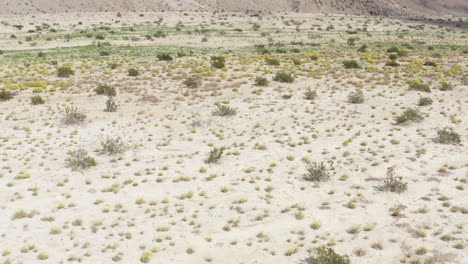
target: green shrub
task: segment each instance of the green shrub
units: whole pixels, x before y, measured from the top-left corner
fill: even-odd
[[[213,115],[218,116],[232,116],[236,114],[237,112],[237,110],[231,107],[224,105],[217,105],[217,109],[213,111]]]
[[[7,101],[13,98],[12,94],[7,90],[5,89],[0,89],[0,101]]]
[[[65,124],[78,124],[84,122],[85,118],[86,120],[86,115],[79,110],[78,109],[78,108],[71,106],[67,106],[64,108],[64,112],[65,116],[63,120]]]
[[[293,78],[292,74],[283,71],[281,72],[277,72],[274,78],[272,79],[275,81],[283,83],[292,83],[294,80],[294,76]]]
[[[44,104],[45,102],[41,96],[37,95],[31,97],[31,101],[32,105],[35,105]]]
[[[261,76],[255,78],[255,85],[258,86],[267,86],[269,83],[268,79],[264,77],[259,77]]]
[[[116,89],[110,85],[104,84],[100,84],[95,90],[96,94],[100,95],[115,96],[116,96]]]
[[[356,69],[361,68],[361,67],[357,61],[355,60],[346,60],[344,61],[343,62],[343,66],[347,69]]]
[[[329,169],[326,165],[325,162],[306,162],[306,174],[304,175],[304,179],[308,181],[315,181],[315,182],[328,180],[330,178]]]
[[[313,248],[312,252],[312,256],[306,259],[306,263],[311,264],[349,264],[351,263],[349,257],[346,255],[339,255],[331,248],[324,246],[321,247],[317,247]]]
[[[397,47],[391,47],[387,49],[387,52],[390,53],[396,53],[400,51]]]
[[[185,85],[189,88],[197,88],[198,86],[198,82],[194,77],[190,77],[186,79],[183,83]]]
[[[280,59],[278,58],[267,58],[266,61],[267,65],[275,66],[279,66],[280,64]]]
[[[439,89],[442,91],[448,91],[453,90],[454,86],[450,83],[446,81],[441,81],[440,84],[441,85]]]
[[[418,102],[418,106],[425,106],[430,105],[434,102],[433,101],[431,98],[427,97],[423,97],[419,98]]]
[[[408,108],[399,116],[397,116],[395,120],[397,124],[401,124],[413,121],[416,122],[421,120],[424,119],[417,109]]]
[[[431,61],[427,61],[423,64],[426,66],[436,67],[437,65],[435,62]]]
[[[407,190],[407,183],[403,181],[403,177],[399,176],[396,176],[394,170],[392,169],[388,169],[386,178],[384,179],[384,183],[382,187],[383,190],[392,192],[401,193]]]
[[[360,90],[356,90],[358,91],[353,92],[348,95],[348,101],[353,104],[360,104],[364,102],[365,98],[364,97],[364,93]]]
[[[390,61],[386,63],[385,66],[392,67],[398,67],[401,65],[395,61]]]
[[[221,157],[225,149],[225,147],[217,148],[215,147],[210,151],[209,156],[206,162],[209,163],[213,163],[218,161]]]
[[[105,111],[108,112],[116,112],[118,108],[118,106],[116,102],[115,101],[113,96],[108,96],[108,100],[106,102],[106,106]]]
[[[430,86],[427,84],[423,83],[421,79],[412,79],[414,80],[409,81],[409,90],[413,90],[426,92],[430,92]]]
[[[109,66],[111,69],[116,69],[118,66],[118,64],[116,63],[110,63]]]
[[[99,55],[102,56],[109,56],[110,54],[110,52],[106,51],[100,51]]]
[[[69,67],[59,67],[57,70],[57,76],[60,77],[68,77],[74,74],[74,71]]]
[[[317,96],[317,92],[315,90],[311,90],[309,87],[304,94],[304,98],[307,100],[314,100]]]
[[[369,47],[365,44],[363,45],[356,51],[361,52],[367,52],[367,48]]]
[[[80,149],[69,151],[68,152],[68,157],[65,161],[67,166],[75,170],[83,170],[97,165],[97,163],[94,158],[88,155],[87,151],[82,148],[78,148]]]
[[[437,136],[435,140],[437,143],[446,144],[459,144],[461,143],[461,139],[459,134],[452,129],[453,128],[445,127],[447,128],[439,129],[437,132]]]
[[[134,69],[135,68],[131,68],[129,69],[128,70],[128,76],[134,77],[139,75],[139,74],[138,70]]]
[[[173,57],[168,53],[161,53],[157,55],[157,57],[159,60],[166,61],[172,61],[173,59]]]
[[[108,135],[108,137],[101,139],[100,143],[101,147],[101,153],[112,155],[124,152],[126,150],[127,144],[120,138],[122,137],[109,137]]]
[[[212,67],[219,69],[221,69],[225,67],[225,57],[221,56],[212,56],[211,59],[211,63]]]

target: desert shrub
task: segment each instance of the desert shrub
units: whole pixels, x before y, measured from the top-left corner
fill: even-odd
[[[392,67],[398,67],[401,65],[397,62],[392,60],[392,61],[387,62],[385,65],[385,66]]]
[[[365,98],[364,97],[364,93],[360,90],[356,90],[358,91],[353,92],[348,95],[348,101],[353,104],[360,104],[364,102]]]
[[[315,182],[328,180],[330,178],[329,169],[326,165],[325,162],[306,162],[306,174],[304,175],[304,179],[308,181],[315,181]]]
[[[59,67],[57,70],[57,76],[60,77],[68,77],[74,74],[74,71],[69,67]]]
[[[138,70],[134,69],[135,68],[131,68],[129,69],[128,70],[128,76],[134,77],[139,75],[139,74]]]
[[[423,64],[426,66],[436,67],[437,65],[435,62],[431,61],[427,61]]]
[[[46,53],[41,51],[41,53],[40,51],[37,55],[38,58],[46,58],[47,54]]]
[[[419,121],[423,119],[423,117],[419,112],[417,109],[409,108],[408,108],[399,116],[397,116],[395,120],[397,124],[401,124],[409,122],[414,121],[414,122]]]
[[[121,137],[111,137],[107,136],[106,138],[101,139],[100,143],[101,147],[101,151],[99,152],[110,155],[121,153],[125,151],[127,147],[127,144],[123,141]]]
[[[281,98],[287,100],[287,99],[291,99],[293,95],[294,94],[285,94],[281,96]]]
[[[44,104],[45,102],[41,96],[37,95],[31,97],[31,101],[32,105],[35,105]]]
[[[5,89],[0,89],[0,101],[7,101],[13,98],[12,94],[7,90]]]
[[[390,53],[396,53],[400,51],[397,47],[391,47],[387,49],[387,52]]]
[[[210,152],[208,158],[206,162],[209,163],[213,163],[218,161],[221,157],[225,149],[225,147],[218,148],[214,147]]]
[[[77,107],[69,106],[65,106],[64,110],[64,114],[65,116],[63,120],[65,124],[78,124],[84,122],[85,118],[86,120],[86,115],[80,111]]]
[[[116,112],[118,108],[118,106],[116,102],[115,101],[113,96],[108,96],[108,98],[106,102],[106,106],[105,111],[108,112]]]
[[[355,60],[346,60],[344,61],[343,62],[343,66],[347,69],[356,69],[361,68],[361,67],[357,61]]]
[[[111,69],[116,69],[118,66],[118,64],[116,63],[110,63],[109,66]]]
[[[363,45],[356,51],[361,52],[367,52],[367,48],[369,47],[365,44]]]
[[[157,38],[162,38],[167,37],[167,34],[164,32],[160,30],[156,32],[153,36]]]
[[[323,246],[321,247],[317,247],[313,248],[312,252],[312,256],[311,256],[306,259],[306,263],[309,264],[349,264],[351,263],[349,257],[346,255],[340,255],[337,253],[331,248],[325,247],[327,246]]]
[[[449,91],[454,89],[452,88],[454,88],[452,84],[446,81],[442,81],[441,80],[439,89],[442,91]]]
[[[225,57],[221,56],[212,56],[211,59],[211,63],[212,67],[219,69],[221,69],[225,67]]]
[[[100,51],[99,55],[102,56],[109,56],[110,54],[110,52],[106,51]]]
[[[213,111],[213,115],[218,116],[234,116],[237,112],[237,110],[231,107],[224,105],[217,105],[217,108]]]
[[[431,98],[427,97],[423,97],[419,98],[418,102],[418,106],[425,106],[430,105],[434,102],[433,101]]]
[[[267,58],[266,61],[267,65],[276,66],[280,65],[280,59],[278,58]]]
[[[157,57],[159,60],[166,61],[172,61],[173,59],[173,57],[168,53],[161,53],[157,55]]]
[[[437,136],[435,140],[437,143],[446,144],[459,144],[461,143],[461,139],[459,134],[452,129],[452,128],[447,127],[442,129],[437,130]]]
[[[277,72],[273,79],[275,81],[283,83],[292,83],[294,80],[294,78],[291,73],[286,73],[288,72],[280,71],[282,72]]]
[[[100,84],[95,90],[96,94],[100,95],[115,96],[116,94],[116,90],[113,86],[106,84]]]
[[[382,190],[399,193],[401,193],[407,190],[407,183],[403,181],[403,177],[399,176],[396,176],[394,170],[392,169],[388,169],[387,172],[386,178],[384,179],[384,183],[382,187]]]
[[[259,77],[261,76],[255,78],[255,85],[258,86],[267,86],[269,82],[267,78],[263,77]]]
[[[314,100],[317,96],[317,92],[315,90],[311,90],[309,87],[304,94],[304,98],[307,100]]]
[[[197,88],[198,86],[198,82],[194,77],[190,77],[186,79],[183,83],[185,85],[189,88]]]
[[[80,149],[68,151],[68,158],[65,159],[67,167],[69,167],[75,170],[83,170],[97,165],[97,163],[94,158],[88,155],[87,151],[82,148],[78,148]]]
[[[389,59],[393,61],[397,59],[399,57],[395,54],[390,54],[389,57]]]
[[[414,79],[410,81],[409,82],[409,90],[413,90],[426,92],[430,92],[430,86],[422,81],[421,79]]]

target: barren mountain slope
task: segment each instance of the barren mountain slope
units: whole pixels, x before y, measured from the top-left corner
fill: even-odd
[[[118,11],[159,11],[163,10],[172,11],[193,11],[200,10],[209,11],[214,10],[237,11],[244,11],[251,10],[260,11],[324,12],[381,15],[423,15],[446,14],[468,14],[468,2],[464,0],[446,0],[442,1],[436,0],[254,0],[239,0],[235,1],[229,0],[102,0],[100,1],[90,0],[0,0],[0,14],[15,14],[38,13],[63,12]]]

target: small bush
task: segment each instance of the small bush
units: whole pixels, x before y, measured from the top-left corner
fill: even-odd
[[[356,90],[358,91],[352,92],[352,93],[348,95],[348,101],[353,104],[360,104],[364,102],[365,98],[364,97],[364,93],[360,90]]]
[[[209,163],[213,163],[218,161],[221,157],[225,149],[225,147],[217,148],[215,147],[210,151],[209,156],[206,162]]]
[[[105,84],[100,84],[95,90],[96,94],[101,95],[111,96],[115,96],[116,94],[116,89],[112,86]]]
[[[191,77],[187,78],[183,83],[185,85],[189,88],[197,88],[198,86],[198,82],[195,78]]]
[[[325,162],[307,162],[306,165],[306,174],[304,175],[304,179],[308,181],[315,181],[315,182],[328,180],[330,178],[329,169],[326,165]]]
[[[128,70],[128,76],[135,77],[139,75],[139,74],[138,70],[134,69],[135,68],[131,68],[129,69]]]
[[[427,97],[423,97],[419,98],[418,102],[418,106],[425,106],[430,105],[434,102],[433,101],[431,98]]]
[[[367,52],[367,48],[369,47],[365,44],[363,45],[356,51],[361,52]]]
[[[390,61],[386,63],[385,66],[392,67],[398,67],[401,65],[395,61]]]
[[[59,67],[57,70],[57,76],[60,77],[68,77],[74,74],[74,71],[69,67]]]
[[[255,85],[258,86],[267,86],[269,82],[267,78],[263,77],[259,77],[261,76],[255,78]]]
[[[225,67],[225,57],[221,56],[212,56],[211,58],[212,62],[211,63],[212,67],[219,69],[221,69]]]
[[[331,248],[324,246],[321,247],[315,247],[312,251],[312,256],[306,259],[306,263],[309,264],[349,264],[351,263],[349,257],[346,255],[339,255]]]
[[[285,72],[278,72],[273,79],[275,81],[283,83],[292,83],[294,81],[294,77],[289,73]]]
[[[459,144],[461,143],[461,139],[459,134],[452,129],[453,128],[445,127],[447,128],[439,129],[437,132],[437,136],[435,140],[437,143],[446,144]]]
[[[72,106],[66,106],[64,109],[65,115],[64,120],[63,120],[65,124],[78,124],[84,122],[85,118],[86,120],[86,115],[83,113],[77,108]]]
[[[217,109],[213,111],[213,115],[218,116],[234,116],[237,112],[237,110],[231,107],[224,105],[217,105]]]
[[[427,84],[423,83],[421,79],[412,79],[414,80],[409,81],[409,90],[413,90],[426,92],[430,92],[430,86]]]
[[[343,66],[347,69],[356,69],[361,68],[361,67],[357,61],[355,60],[346,60],[344,61],[343,62]]]
[[[173,59],[173,57],[168,53],[161,53],[157,55],[157,57],[159,60],[166,61],[172,61]]]
[[[105,111],[108,112],[116,112],[118,108],[118,106],[116,102],[115,101],[113,96],[108,96],[108,100],[106,102],[106,106]]]
[[[0,101],[7,101],[12,99],[13,97],[11,93],[5,89],[1,89],[0,92]]]
[[[121,153],[125,151],[127,146],[127,144],[120,138],[122,137],[106,137],[106,138],[100,140],[101,149],[101,153],[102,153],[110,155]]]
[[[441,81],[440,84],[441,86],[438,88],[442,91],[449,91],[453,90],[454,86],[450,83],[446,81]]]
[[[423,64],[426,66],[436,67],[437,65],[435,62],[431,61],[427,61]]]
[[[267,65],[275,66],[279,66],[280,64],[280,59],[278,58],[267,58],[266,61]]]
[[[37,95],[31,97],[31,101],[32,105],[35,105],[44,104],[45,102],[41,96]]]
[[[403,181],[403,177],[399,176],[396,176],[393,169],[388,169],[386,178],[384,179],[384,183],[382,187],[383,190],[392,192],[401,193],[407,190],[407,183]]]
[[[387,53],[396,53],[400,51],[397,47],[391,47],[387,49]]]
[[[401,124],[413,121],[415,122],[419,121],[423,119],[423,117],[419,112],[417,109],[407,108],[400,116],[396,117],[396,119],[395,120],[397,124]]]
[[[97,165],[97,163],[94,158],[88,155],[87,151],[82,148],[76,150],[68,151],[68,156],[69,156],[66,160],[67,167],[69,167],[75,170],[83,170]]]
[[[310,88],[308,89],[307,89],[304,95],[304,98],[307,100],[314,100],[317,96],[317,92],[315,90],[311,90]]]

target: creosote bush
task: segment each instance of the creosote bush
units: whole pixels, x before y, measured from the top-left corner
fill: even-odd
[[[13,97],[11,93],[7,90],[5,89],[1,89],[0,92],[0,101],[7,101],[12,99]]]
[[[323,246],[321,247],[317,247],[313,248],[312,253],[312,255],[306,259],[306,263],[309,264],[349,264],[351,263],[349,257],[346,255],[340,255],[337,253],[331,248],[325,247],[327,246]]]
[[[437,136],[435,140],[437,143],[446,144],[460,144],[461,142],[461,138],[459,134],[452,129],[454,128],[447,127],[442,129],[437,130]]]
[[[315,90],[311,90],[309,87],[304,94],[304,98],[307,100],[314,100],[317,96],[317,92]]]
[[[413,90],[426,92],[430,92],[431,90],[429,85],[425,83],[420,79],[414,79],[410,81],[409,82],[409,90]]]
[[[397,116],[395,120],[396,122],[396,124],[402,124],[410,122],[415,122],[423,120],[424,118],[419,112],[417,109],[409,108],[408,108],[399,116]]]
[[[118,109],[118,105],[115,101],[113,96],[108,96],[108,98],[106,102],[106,105],[105,112],[116,112]]]
[[[69,167],[75,170],[83,170],[97,165],[97,163],[93,157],[89,156],[86,150],[82,148],[78,148],[80,149],[68,151],[68,157],[66,160],[67,167]]]
[[[418,102],[418,106],[425,106],[430,105],[434,102],[433,101],[431,98],[427,97],[423,97],[419,98]]]
[[[172,61],[173,59],[173,57],[168,53],[161,53],[157,55],[157,57],[159,60],[166,61]]]
[[[74,74],[74,71],[69,67],[59,67],[57,70],[57,76],[60,77],[68,77]]]
[[[100,84],[95,90],[96,94],[101,95],[112,96],[116,96],[116,90],[113,86],[106,84]]]
[[[64,114],[65,116],[63,120],[65,124],[78,124],[84,122],[85,118],[86,120],[86,115],[80,111],[77,107],[71,106],[65,106],[64,110]]]
[[[283,83],[292,83],[294,80],[294,76],[293,78],[292,74],[285,72],[281,71],[283,72],[277,72],[273,79],[275,81]]]
[[[330,178],[329,169],[326,165],[325,162],[306,162],[306,174],[304,175],[304,179],[308,181],[315,181],[315,182],[328,180]]]
[[[237,110],[231,107],[224,105],[217,105],[217,109],[213,111],[213,115],[218,116],[234,116],[237,112]]]
[[[454,86],[450,83],[446,81],[442,81],[441,80],[439,89],[442,91],[449,91],[453,90]]]
[[[343,66],[347,69],[356,69],[361,68],[361,67],[357,61],[355,60],[346,60],[344,61],[343,62]]]
[[[107,154],[110,155],[122,153],[126,150],[127,144],[123,141],[121,137],[111,137],[107,136],[106,138],[101,139],[100,143],[101,147],[101,153]]]
[[[198,81],[193,77],[189,77],[182,83],[189,88],[197,88],[198,86]]]
[[[360,90],[356,90],[358,91],[353,92],[348,95],[348,101],[353,104],[360,104],[364,102],[365,98],[364,97],[364,93]]]
[[[41,96],[37,95],[33,96],[31,98],[31,104],[34,105],[44,104],[45,102]]]
[[[382,187],[383,190],[397,193],[401,193],[407,190],[407,183],[403,181],[403,177],[399,176],[396,176],[394,170],[392,169],[388,169],[386,178],[384,179],[384,183]]]
[[[128,76],[135,77],[139,75],[139,74],[138,70],[134,69],[135,68],[131,68],[129,69],[128,70]]]
[[[255,85],[258,86],[267,86],[269,82],[267,78],[263,77],[259,77],[261,76],[255,78]]]
[[[218,161],[221,157],[225,149],[225,147],[218,148],[214,147],[210,152],[208,158],[206,162],[209,163],[214,163]]]
[[[212,56],[211,59],[211,63],[212,67],[219,69],[221,69],[225,67],[225,57],[221,56]]]

